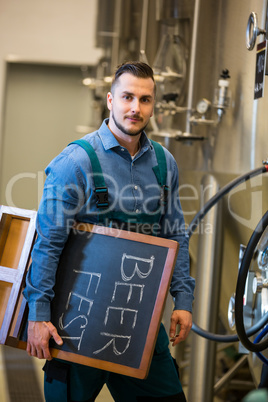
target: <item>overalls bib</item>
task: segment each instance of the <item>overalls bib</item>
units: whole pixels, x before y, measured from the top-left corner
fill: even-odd
[[[105,224],[109,226],[113,226],[113,222],[119,222],[123,223],[129,221],[130,217],[129,215],[123,212],[109,210],[108,189],[104,180],[102,170],[98,158],[94,149],[86,140],[81,139],[70,143],[72,144],[76,144],[82,147],[87,153],[90,159],[92,168],[93,177],[95,188],[95,192],[97,199],[97,207],[100,211],[98,218],[100,224]],[[162,146],[158,143],[151,140],[156,156],[158,164],[152,168],[160,188],[160,201],[159,199],[160,206],[159,211],[151,215],[145,214],[137,214],[134,219],[131,215],[131,222],[136,223],[136,232],[142,232],[143,225],[151,225],[152,229],[151,234],[156,236],[155,224],[159,223],[164,212],[168,201],[168,193],[169,189],[166,184],[167,172],[167,166],[165,154]]]

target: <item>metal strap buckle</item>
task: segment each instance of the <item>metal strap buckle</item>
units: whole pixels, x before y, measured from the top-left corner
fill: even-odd
[[[168,201],[169,187],[170,186],[164,185],[161,187],[160,204],[160,205],[164,206],[167,205]]]
[[[95,189],[95,193],[97,198],[97,203],[96,201],[97,208],[101,208],[110,206],[109,205],[108,198],[108,191],[107,187],[99,187]]]

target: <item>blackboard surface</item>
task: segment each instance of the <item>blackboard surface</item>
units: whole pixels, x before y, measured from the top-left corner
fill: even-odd
[[[148,371],[160,323],[165,301],[178,251],[178,242],[130,232],[86,224],[80,224],[71,233],[61,256],[56,278],[55,295],[52,306],[52,321],[65,343],[60,347],[52,341],[52,355],[68,360],[74,361],[92,366],[141,378],[145,378]]]

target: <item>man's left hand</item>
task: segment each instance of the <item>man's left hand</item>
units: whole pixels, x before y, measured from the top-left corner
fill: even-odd
[[[172,346],[174,346],[183,341],[186,339],[191,329],[192,325],[192,316],[191,312],[184,310],[174,310],[171,317],[170,332],[169,331],[170,339],[171,343],[172,341]],[[179,332],[176,336],[177,329],[177,325],[179,325]]]

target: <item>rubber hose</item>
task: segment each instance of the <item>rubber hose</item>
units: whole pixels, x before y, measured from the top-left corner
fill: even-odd
[[[267,334],[268,330],[268,326],[266,326],[259,335],[255,338],[254,343],[255,344],[257,343]],[[255,352],[258,357],[264,364],[268,365],[268,359],[264,356],[263,355],[263,354],[259,352]]]
[[[217,342],[227,343],[231,343],[239,341],[239,339],[238,335],[234,334],[235,335],[227,335],[213,334],[208,331],[201,328],[197,325],[198,324],[193,323],[192,328],[193,331],[199,335],[207,339]],[[246,334],[248,337],[253,335],[259,331],[268,321],[268,313],[266,313],[257,323],[248,330],[247,329]]]
[[[187,228],[186,233],[190,238],[193,233],[201,220],[212,207],[225,195],[230,191],[241,183],[250,179],[251,178],[268,171],[268,163],[263,166],[255,169],[235,179],[229,183],[225,186],[207,202],[195,216],[189,225],[188,230]],[[229,342],[228,340],[224,341],[231,338],[227,335],[219,335],[211,333],[199,327],[197,324],[193,323],[192,330],[199,335],[207,339],[216,341],[220,342]],[[258,322],[263,325],[262,319]],[[237,334],[232,336],[238,338]],[[237,340],[231,340],[230,342],[234,342]]]
[[[252,343],[247,337],[244,325],[243,312],[243,301],[245,286],[246,281],[249,268],[255,249],[264,231],[268,224],[268,210],[262,218],[256,227],[249,241],[243,256],[241,264],[238,275],[236,291],[235,304],[235,320],[237,333],[244,347],[250,351],[255,352],[260,352],[268,347],[268,338],[264,341],[257,344]]]
[[[229,183],[225,186],[207,202],[195,216],[187,228],[186,233],[190,238],[193,233],[201,220],[212,207],[225,195],[230,191],[241,183],[250,179],[251,178],[268,171],[268,164],[261,167],[253,170],[235,179]]]

